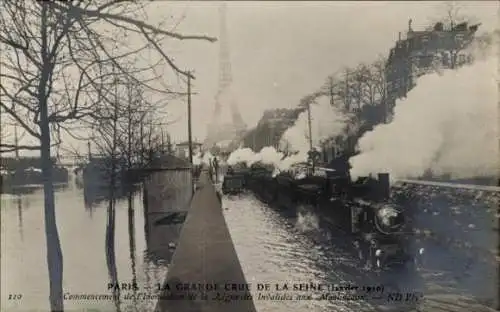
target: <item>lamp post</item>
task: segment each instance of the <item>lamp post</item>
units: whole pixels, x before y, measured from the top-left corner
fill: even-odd
[[[193,157],[192,134],[192,123],[191,100],[191,79],[195,79],[195,78],[189,70],[187,73],[187,103],[188,125],[188,140],[189,156],[189,160],[191,168],[191,183],[192,194],[193,196],[195,190],[194,183]]]
[[[189,154],[189,160],[192,167],[193,164],[193,157],[192,136],[192,121],[191,100],[191,79],[195,79],[193,78],[195,77],[190,74],[192,73],[188,71],[187,82],[187,93],[188,99],[187,103],[188,117],[188,134]]]

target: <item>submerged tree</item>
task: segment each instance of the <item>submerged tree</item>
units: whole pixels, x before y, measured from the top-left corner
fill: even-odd
[[[94,161],[95,169],[92,175],[98,178],[99,182],[106,182],[106,186],[113,190],[119,185],[121,190],[126,185],[137,181],[139,169],[146,167],[151,160],[153,151],[162,151],[166,145],[162,128],[154,126],[161,123],[157,107],[152,103],[147,102],[142,95],[143,91],[141,87],[127,78],[117,74],[115,78],[113,101],[99,112],[99,118],[93,121],[92,127],[92,140],[99,156],[99,161]],[[111,198],[117,194],[110,194]]]
[[[63,261],[56,221],[53,183],[52,178],[51,146],[59,143],[61,131],[70,134],[77,120],[81,124],[97,116],[105,104],[112,102],[109,97],[116,72],[109,70],[112,65],[118,72],[129,77],[149,90],[172,95],[172,91],[167,87],[156,88],[152,83],[155,67],[168,66],[180,75],[187,75],[186,71],[181,70],[163,50],[161,44],[164,38],[183,40],[190,39],[212,41],[216,39],[204,36],[186,36],[166,30],[161,26],[149,24],[136,14],[144,13],[144,5],[137,2],[115,1],[97,4],[83,1],[55,2],[45,1],[28,2],[5,0],[0,3],[0,48],[2,52],[0,83],[1,96],[0,105],[3,114],[7,114],[32,137],[40,143],[36,145],[17,147],[23,149],[40,150],[44,184],[45,226],[50,287],[50,303],[52,311],[63,311],[62,287]],[[158,61],[141,68],[135,67],[133,57],[146,49],[152,50],[159,56]],[[144,40],[144,45],[135,49],[126,48],[130,44],[126,37],[132,34],[140,35]],[[112,35],[103,31],[104,27],[110,29]],[[121,49],[111,49],[117,45]]]

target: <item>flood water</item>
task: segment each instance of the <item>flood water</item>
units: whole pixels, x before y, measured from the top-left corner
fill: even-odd
[[[494,286],[495,266],[472,262],[466,271],[458,259],[466,258],[444,245],[427,241],[426,247],[436,260],[441,259],[444,264],[439,266],[431,261],[420,275],[396,276],[381,278],[362,268],[352,254],[339,247],[342,237],[334,237],[319,227],[318,219],[313,215],[287,215],[263,204],[251,195],[223,199],[224,214],[243,270],[249,283],[276,283],[293,282],[338,283],[344,282],[360,285],[376,285],[393,281],[398,288],[409,290],[415,287],[427,288],[425,307],[438,311],[492,311],[476,300],[480,297],[493,298],[495,294]],[[56,192],[56,213],[64,260],[64,289],[66,294],[82,294],[109,295],[103,300],[65,300],[65,310],[70,311],[153,311],[156,303],[154,298],[133,301],[125,298],[133,290],[120,290],[120,301],[114,301],[107,284],[114,280],[124,283],[137,281],[139,292],[157,295],[156,286],[164,280],[173,251],[169,245],[177,239],[182,226],[162,223],[167,213],[176,210],[186,211],[190,197],[189,180],[185,173],[156,175],[148,181],[149,186],[147,209],[144,209],[143,192],[138,192],[130,198],[118,199],[115,205],[115,228],[114,249],[109,237],[109,202],[95,203],[92,208],[85,204],[82,191],[72,185]],[[49,311],[48,280],[43,211],[43,193],[39,191],[21,196],[2,196],[1,209],[1,267],[1,311]],[[399,306],[376,304],[364,301],[282,301],[259,300],[254,298],[258,312],[277,311],[413,311],[415,304]],[[452,230],[438,225],[450,236],[455,231],[458,239],[464,239],[465,230]],[[485,244],[484,236],[476,238],[477,230],[469,238],[474,246]],[[22,295],[21,299],[9,300],[9,295]],[[462,274],[473,269],[474,273],[467,277]],[[436,215],[432,209],[427,213]]]
[[[245,275],[249,282],[290,283],[348,284],[362,286],[384,285],[386,295],[390,292],[411,293],[422,296],[416,301],[390,302],[383,300],[255,300],[258,312],[313,311],[317,312],[338,311],[390,311],[399,312],[403,311],[480,312],[493,311],[497,304],[497,265],[494,249],[498,241],[493,228],[495,218],[493,208],[497,202],[498,194],[484,195],[480,198],[469,194],[448,193],[437,190],[418,190],[408,189],[410,193],[418,195],[419,201],[413,204],[416,230],[430,230],[436,234],[428,237],[417,236],[420,247],[425,248],[425,260],[419,271],[407,270],[376,273],[361,265],[350,247],[345,248],[345,236],[322,227],[318,216],[308,212],[296,214],[288,212],[293,209],[278,210],[262,203],[251,194],[226,198],[223,204],[226,220]],[[462,246],[451,243],[448,239],[463,242]]]
[[[84,294],[111,295],[108,285],[113,279],[114,271],[118,281],[126,283],[137,282],[140,291],[153,295],[157,294],[156,285],[165,279],[170,254],[161,251],[163,246],[175,239],[180,230],[179,226],[167,226],[159,232],[151,222],[161,216],[161,209],[169,210],[186,205],[190,195],[189,189],[180,189],[181,183],[173,183],[174,187],[168,197],[159,202],[153,197],[149,213],[145,213],[143,206],[143,195],[140,191],[133,195],[130,201],[126,198],[117,200],[115,204],[115,223],[114,256],[110,251],[111,242],[107,238],[109,201],[94,203],[91,207],[85,204],[83,192],[72,183],[65,189],[61,189],[56,192],[56,215],[63,256],[64,268],[63,288],[66,295]],[[2,194],[1,205],[1,311],[49,311],[49,287],[44,226],[43,191],[38,190],[33,193],[20,196]],[[132,291],[121,291],[120,302],[115,301],[111,296],[97,300],[87,300],[65,299],[65,307],[67,311],[82,311],[82,309],[95,309],[95,311],[152,311],[157,301],[144,299],[139,302],[125,299],[125,294]],[[175,182],[180,177],[169,177],[165,184]],[[8,300],[15,295],[22,295],[21,299]],[[158,237],[162,231],[168,233],[163,239]],[[187,178],[183,176],[179,180]]]

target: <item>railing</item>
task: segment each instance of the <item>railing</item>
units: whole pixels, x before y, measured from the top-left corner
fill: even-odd
[[[500,192],[500,187],[496,186],[479,185],[465,184],[454,183],[438,182],[433,181],[415,180],[410,180],[403,179],[399,180],[396,180],[401,183],[414,184],[430,186],[444,187],[449,188],[457,188],[474,190],[483,191],[496,192]]]

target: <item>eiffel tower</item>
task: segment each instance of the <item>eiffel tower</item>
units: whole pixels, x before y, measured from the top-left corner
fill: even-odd
[[[231,86],[232,84],[232,75],[229,50],[229,46],[227,40],[226,11],[226,6],[224,2],[219,9],[220,24],[219,51],[219,82],[218,91],[215,97],[215,106],[211,122],[208,127],[207,134],[204,144],[205,148],[211,148],[215,145],[219,145],[224,148],[230,148],[239,142],[242,135],[246,132],[247,126],[243,120],[238,108]],[[230,112],[230,116],[223,116],[223,114]]]

